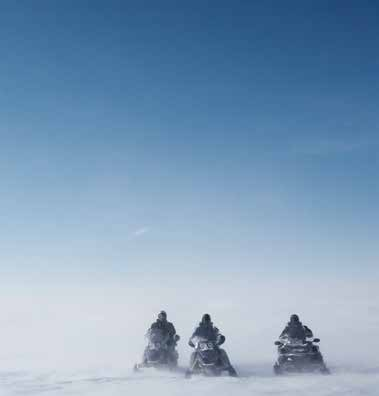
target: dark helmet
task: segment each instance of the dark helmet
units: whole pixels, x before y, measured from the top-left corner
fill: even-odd
[[[167,319],[167,314],[166,312],[162,310],[162,311],[159,312],[158,316],[158,320],[162,321],[166,321]]]
[[[206,314],[203,315],[202,318],[201,322],[204,324],[209,324],[211,321],[211,317],[210,315],[206,313]]]
[[[298,323],[299,321],[299,316],[296,314],[292,314],[290,318],[290,322],[293,323]]]

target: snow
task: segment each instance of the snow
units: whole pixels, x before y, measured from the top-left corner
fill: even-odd
[[[105,395],[109,396],[128,395],[161,395],[172,396],[213,395],[226,396],[230,395],[243,396],[247,395],[292,396],[300,395],[307,396],[338,396],[377,395],[379,384],[379,369],[373,370],[367,370],[345,371],[337,368],[333,369],[333,375],[327,376],[308,375],[285,377],[276,377],[272,375],[269,365],[254,369],[254,368],[239,367],[242,377],[237,379],[228,377],[214,378],[195,377],[189,380],[184,379],[182,373],[175,374],[169,373],[153,373],[149,371],[146,373],[137,375],[125,369],[123,373],[109,372],[105,375],[100,372],[88,372],[65,374],[47,371],[33,374],[25,372],[3,372],[0,377],[2,395],[38,394],[59,395]]]
[[[88,285],[67,283],[22,287],[16,285],[3,289],[3,297],[0,303],[1,320],[0,377],[0,395],[71,395],[112,396],[129,395],[182,396],[203,395],[234,396],[257,395],[282,396],[340,396],[377,395],[379,387],[378,331],[379,327],[379,298],[374,282],[332,280],[322,283],[317,280],[299,282],[295,292],[288,283],[247,278],[238,280],[218,279],[210,285],[205,282],[178,284],[178,279],[167,280],[164,285],[131,282],[123,280],[116,282],[105,281]],[[286,377],[275,377],[272,372],[272,365],[275,359],[275,347],[273,343],[290,315],[297,312],[303,320],[321,340],[320,348],[333,375],[294,375]],[[195,377],[186,380],[183,373],[191,351],[186,342],[203,312],[210,312],[215,323],[227,337],[225,347],[241,378],[213,378]],[[179,345],[181,371],[174,373],[150,369],[137,374],[132,371],[133,364],[140,359],[145,342],[143,335],[159,309],[166,309],[182,338]],[[202,305],[195,296],[203,297]]]

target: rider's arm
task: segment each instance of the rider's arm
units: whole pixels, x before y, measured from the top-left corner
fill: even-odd
[[[286,326],[282,332],[279,337],[279,340],[284,340],[282,339],[288,338],[288,326]]]
[[[311,329],[304,325],[305,334],[306,338],[313,338],[313,331],[312,333]]]
[[[171,336],[174,336],[176,334],[176,330],[173,324],[171,322],[171,326],[169,327],[171,327],[170,332],[171,332]]]
[[[214,327],[214,334],[216,341],[217,345],[222,345],[225,341],[225,336],[224,336],[220,333],[218,328],[216,327]]]
[[[152,328],[151,326],[147,331],[145,335],[146,338],[148,338],[151,332]]]
[[[193,348],[195,347],[195,345],[192,340],[192,339],[198,335],[199,330],[198,326],[197,329],[196,327],[192,335],[189,340],[188,345]]]
[[[279,338],[282,337],[287,336],[288,332],[288,326],[286,326],[283,330],[279,337]]]

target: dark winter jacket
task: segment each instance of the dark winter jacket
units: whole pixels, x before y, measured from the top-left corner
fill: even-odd
[[[209,341],[213,341],[217,343],[217,345],[221,345],[225,342],[225,338],[219,331],[219,329],[213,326],[213,323],[205,324],[201,322],[200,322],[198,327],[195,330],[189,341],[189,345],[193,347],[195,346],[192,340],[195,337],[201,337]]]
[[[152,324],[149,330],[149,332],[153,331],[154,330],[161,330],[165,338],[165,342],[170,345],[175,343],[174,339],[175,333],[176,335],[176,330],[174,326],[171,322],[158,320]]]
[[[279,338],[288,337],[294,339],[305,340],[306,338],[310,338],[314,336],[311,330],[300,322],[292,323],[290,321],[282,332]]]

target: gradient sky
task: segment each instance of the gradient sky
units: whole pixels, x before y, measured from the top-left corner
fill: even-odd
[[[73,271],[123,273],[188,272],[191,268],[256,273],[340,273],[369,276],[375,273],[379,257],[379,72],[379,5],[374,1],[127,1],[2,1],[0,8],[0,263],[3,273],[25,274]]]

